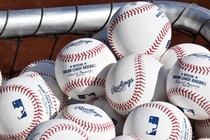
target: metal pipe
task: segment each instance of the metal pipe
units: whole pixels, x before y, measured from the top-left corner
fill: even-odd
[[[49,8],[32,9],[16,10],[0,11],[0,38],[15,37],[29,36],[43,34],[49,34],[72,33],[84,33],[95,32],[107,26],[112,16],[119,8],[128,3],[125,2],[121,3],[99,4],[94,5],[76,6]],[[165,13],[167,17],[168,17],[174,28],[187,30],[196,34],[201,34],[206,40],[210,41],[210,12],[208,9],[195,5],[187,3],[180,2],[164,1],[154,1],[156,5],[160,7]]]

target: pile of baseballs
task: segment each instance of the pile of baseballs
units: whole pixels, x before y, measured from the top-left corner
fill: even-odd
[[[0,136],[4,139],[23,140],[21,139],[34,140],[57,140],[61,139],[90,140],[177,140],[210,139],[210,51],[203,46],[192,43],[184,43],[171,46],[172,32],[171,23],[163,11],[157,6],[149,2],[130,2],[118,9],[109,22],[107,27],[97,33],[91,38],[80,38],[72,41],[65,45],[59,52],[55,60],[40,60],[33,62],[25,67],[18,76],[5,80],[0,87]]]

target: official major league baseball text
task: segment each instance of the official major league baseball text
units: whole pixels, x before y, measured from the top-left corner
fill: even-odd
[[[55,71],[56,77],[58,84],[64,93],[64,94],[77,100],[86,101],[90,100],[94,98],[100,97],[104,95],[105,87],[105,81],[106,75],[112,64],[116,62],[116,60],[113,54],[105,44],[95,39],[91,38],[80,38],[82,39],[77,39],[64,46],[57,56],[55,66]]]
[[[198,52],[200,53],[195,53],[187,55],[179,59],[178,59],[169,72],[167,79],[167,86],[166,84],[168,98],[170,102],[178,106],[189,118],[197,120],[201,120],[210,118],[210,96],[206,93],[210,92],[209,84],[210,82],[210,78],[209,74],[210,68],[210,53]]]

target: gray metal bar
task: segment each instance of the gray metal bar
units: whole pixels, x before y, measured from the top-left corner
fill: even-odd
[[[115,12],[122,6],[128,3],[122,2],[124,3],[99,4],[93,5],[78,6],[60,7],[54,8],[32,9],[17,10],[5,11],[0,11],[0,38],[13,37],[27,36],[43,34],[54,34],[65,33],[69,30],[69,33],[85,33],[97,31],[107,26],[110,19]],[[204,8],[197,5],[193,5],[188,3],[169,1],[154,1],[154,3],[162,9],[168,17],[174,28],[179,28],[188,30],[194,33],[199,33],[203,36],[210,42],[210,22],[207,21],[210,19],[210,13],[209,9]]]

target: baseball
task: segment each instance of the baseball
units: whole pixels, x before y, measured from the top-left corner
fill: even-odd
[[[0,121],[0,134],[2,138],[9,139],[25,139],[32,129],[40,123],[44,121],[49,120],[54,113],[54,101],[47,86],[40,80],[29,76],[21,75],[20,76],[10,79],[4,82],[4,83],[0,88],[0,110],[1,114]]]
[[[32,78],[31,80],[34,82],[36,82],[38,80],[37,84],[41,87],[40,89],[40,93],[45,94],[46,94],[46,98],[48,98],[51,100],[49,101],[53,101],[48,105],[50,105],[51,113],[52,111],[51,115],[52,114],[50,118],[53,118],[59,111],[60,105],[61,103],[55,95],[44,79],[40,76],[38,72],[28,71],[29,72],[25,72],[19,75],[20,76],[26,76]]]
[[[61,118],[66,119],[73,122],[74,125],[85,130],[86,134],[88,135],[90,139],[94,139],[107,140],[116,137],[115,128],[114,124],[110,117],[101,109],[100,108],[90,104],[80,103],[76,104],[73,104],[66,107],[58,114],[56,118]]]
[[[67,139],[84,140],[90,140],[86,133],[83,129],[76,127],[78,126],[73,125],[71,121],[64,119],[50,119],[52,120],[45,121],[41,123],[32,130],[32,132],[28,135],[27,140],[59,140],[59,139],[63,140]]]
[[[119,136],[117,135],[122,135],[122,129],[126,118],[114,110],[110,105],[105,99],[99,98],[101,99],[93,99],[85,103],[89,104],[94,105],[100,108],[107,113],[107,114],[112,120],[115,125],[116,135]]]
[[[87,101],[91,99],[103,96],[105,91],[105,79],[108,71],[113,63],[116,63],[116,60],[113,54],[105,44],[95,39],[91,38],[81,38],[73,41],[68,44],[58,53],[55,64],[55,74],[58,84],[64,93],[65,94],[75,99],[83,101]]]
[[[196,136],[199,138],[205,138],[209,137],[210,139],[210,132],[209,134],[210,130],[210,119],[205,119],[207,120],[196,120],[195,122],[195,126]]]
[[[177,60],[178,59],[182,57],[193,53],[202,52],[209,52],[209,50],[203,46],[197,44],[191,43],[180,43],[182,44],[178,44],[173,46],[168,49],[167,50],[161,57],[159,61],[160,61],[167,70],[171,70],[169,69],[174,65]]]
[[[150,102],[143,104],[140,105],[131,112],[128,116],[125,122],[123,130],[123,135],[127,134],[134,135],[146,140],[170,140],[174,139],[179,140],[192,140],[192,127],[188,118],[175,106],[169,103],[160,101],[153,101],[155,102]]]
[[[168,74],[166,86],[168,99],[173,104],[179,107],[189,118],[197,120],[202,120],[210,118],[210,95],[205,93],[210,93],[210,72],[209,74],[210,68],[210,53],[203,53],[199,52],[201,53],[196,53],[188,55],[185,56],[177,60],[177,62],[173,65]]]
[[[105,86],[105,93],[107,100],[114,109],[123,116],[127,116],[134,108],[141,104],[148,102],[152,100],[160,100],[165,101],[167,97],[166,94],[166,87],[167,71],[159,61],[152,57],[144,54],[132,54],[124,57],[114,64],[111,68],[107,75]]]
[[[29,72],[31,71],[36,72],[40,75],[50,88],[60,103],[59,102],[59,106],[57,112],[60,112],[66,105],[66,103],[69,97],[63,93],[63,92],[60,88],[56,80],[55,73],[55,61],[51,60],[38,60],[29,64],[24,68],[23,69],[20,74],[25,74],[23,73]]]
[[[124,57],[126,55],[136,53],[140,53],[149,55],[157,59],[159,59],[161,55],[165,52],[168,47],[170,43],[171,37],[171,24],[169,20],[160,8],[152,3],[148,2],[131,2],[118,9],[112,17],[109,23],[108,28],[108,40],[111,47],[114,53],[120,58]]]

